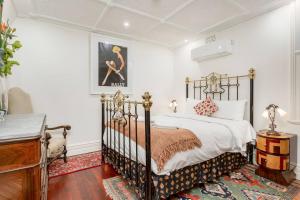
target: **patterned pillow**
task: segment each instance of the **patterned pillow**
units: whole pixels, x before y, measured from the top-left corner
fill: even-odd
[[[218,108],[216,104],[215,104],[211,98],[212,97],[207,97],[206,100],[203,101],[199,103],[194,107],[195,111],[198,115],[210,116],[218,110]]]

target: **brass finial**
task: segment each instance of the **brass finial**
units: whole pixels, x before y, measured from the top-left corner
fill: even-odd
[[[150,96],[149,92],[145,92],[143,96],[142,95],[143,101],[143,107],[144,107],[146,111],[150,111],[151,105],[152,107],[151,94]]]
[[[249,70],[249,74],[248,75],[250,79],[255,79],[256,73],[255,74],[255,69],[254,68],[250,68]]]
[[[101,93],[101,103],[105,103],[106,97],[107,96],[103,93],[102,95]]]
[[[190,78],[188,77],[186,77],[185,82],[187,84],[189,84],[190,80]]]

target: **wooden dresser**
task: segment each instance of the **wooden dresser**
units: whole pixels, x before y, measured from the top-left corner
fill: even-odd
[[[47,171],[47,159],[46,154],[44,129],[45,123],[45,114],[25,114],[23,115],[8,115],[6,119],[0,122],[0,200],[22,200],[20,199],[30,200],[47,199],[47,186],[48,182]]]
[[[283,185],[287,185],[291,183],[295,178],[295,174],[293,171],[294,167],[290,167],[292,162],[296,166],[297,141],[296,135],[292,134],[284,133],[281,132],[280,135],[268,135],[266,131],[261,131],[257,133],[256,144],[256,161],[259,166],[260,167],[256,170],[256,174],[274,181]]]

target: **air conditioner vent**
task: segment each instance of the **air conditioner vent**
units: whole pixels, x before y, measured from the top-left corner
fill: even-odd
[[[206,60],[213,59],[224,56],[231,55],[233,52],[233,41],[231,40],[226,40],[222,41],[218,41],[207,44],[194,49],[191,52],[191,59],[199,62]]]

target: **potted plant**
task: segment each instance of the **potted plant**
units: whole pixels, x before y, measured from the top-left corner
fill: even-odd
[[[8,102],[7,87],[6,80],[7,76],[12,74],[12,70],[13,66],[18,65],[20,64],[15,60],[13,60],[14,52],[15,54],[16,50],[20,49],[22,46],[20,41],[13,39],[17,36],[15,35],[16,29],[11,27],[10,27],[8,19],[6,23],[2,21],[3,0],[0,0],[0,53],[0,110],[2,110],[2,112],[0,112],[0,120],[1,118],[1,114],[5,113],[6,114],[8,107]]]

